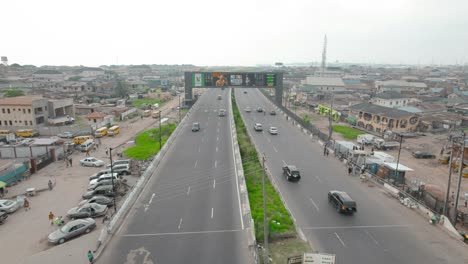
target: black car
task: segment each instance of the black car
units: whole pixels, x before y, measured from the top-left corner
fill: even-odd
[[[276,111],[275,110],[271,110],[270,113],[270,115],[276,115]]]
[[[413,157],[417,158],[418,159],[435,159],[436,157],[436,156],[428,152],[422,151],[416,151],[412,153]]]
[[[260,107],[258,107],[257,110],[257,112],[263,112],[263,109]]]
[[[247,94],[247,91],[242,92],[245,94]]]
[[[356,212],[357,210],[356,206],[356,202],[345,192],[333,190],[328,193],[328,201],[336,208],[337,212],[342,213],[347,213],[352,214]]]
[[[288,181],[294,181],[296,182],[300,180],[301,178],[300,172],[299,171],[295,166],[291,165],[285,165],[287,166],[283,166],[283,173]]]

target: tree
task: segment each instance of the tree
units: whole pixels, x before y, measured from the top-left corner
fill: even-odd
[[[129,92],[128,90],[128,86],[126,82],[124,81],[118,81],[117,86],[115,90],[115,95],[119,97],[125,98],[127,97]]]
[[[24,94],[25,93],[21,90],[17,89],[12,89],[8,90],[5,90],[4,93],[4,97],[12,97],[23,96]]]

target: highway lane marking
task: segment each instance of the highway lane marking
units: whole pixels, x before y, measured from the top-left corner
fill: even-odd
[[[198,149],[198,152],[200,152],[200,146]]]
[[[345,243],[343,241],[340,237],[335,231],[334,233],[335,235],[344,247],[346,247]]]
[[[217,136],[217,141],[219,141],[219,136]]]
[[[155,198],[155,193],[153,193],[148,203],[149,204],[144,205],[144,210],[145,212],[149,209],[149,205],[152,203],[154,196]]]
[[[190,187],[191,189],[190,185],[188,188],[187,195],[188,196],[190,192]]]
[[[214,208],[212,208],[211,213],[211,217],[213,220]]]
[[[317,180],[317,181],[321,182],[321,180],[318,176],[314,175],[314,176]]]
[[[364,231],[373,241],[376,245],[379,245],[379,242],[372,236],[368,230],[364,230]]]
[[[304,227],[301,229],[308,230],[312,230],[331,229],[354,229],[373,228],[391,228],[398,227],[407,228],[412,226],[414,225],[371,225],[369,226],[338,226],[320,227]]]
[[[273,146],[274,151],[277,152],[279,151]]]
[[[216,147],[216,152],[218,152],[218,147]]]
[[[215,168],[217,168],[217,160],[215,160]]]
[[[181,217],[178,227],[179,231],[180,230],[182,222],[183,221]]]
[[[194,168],[196,168],[198,163],[198,161],[197,159],[194,165]]]
[[[224,233],[243,232],[243,230],[241,229],[235,229],[233,230],[212,230],[202,231],[182,232],[162,233],[153,233],[133,234],[128,234],[121,236],[124,237],[136,237],[155,236],[160,236],[179,235],[183,235],[202,234],[207,234]]]
[[[215,189],[216,185],[216,180],[214,179],[213,185],[213,189]]]
[[[318,212],[319,210],[319,208],[313,200],[314,199],[310,198],[309,199],[313,205],[316,209]]]

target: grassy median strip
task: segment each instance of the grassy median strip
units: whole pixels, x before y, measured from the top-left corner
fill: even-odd
[[[361,131],[347,126],[335,125],[333,125],[333,131],[334,131],[343,135],[344,138],[352,140],[356,139],[358,135],[364,134],[365,133]]]
[[[149,158],[155,155],[159,152],[159,133],[160,129],[157,127],[145,131],[139,134],[135,137],[135,141],[136,145],[125,150],[124,154],[129,157],[138,160],[144,160]],[[173,124],[167,124],[162,126],[161,127],[161,131],[162,147],[165,143],[175,129],[177,125]]]
[[[252,215],[255,225],[256,235],[257,241],[263,241],[264,232],[263,223],[264,219],[263,214],[262,176],[263,172],[256,150],[251,142],[242,119],[238,108],[236,104],[234,96],[232,96],[233,106],[233,113],[237,130],[237,134],[243,166],[249,197],[250,204]],[[270,236],[279,236],[289,234],[295,235],[294,223],[276,191],[270,182],[267,177],[266,181],[267,213],[269,221],[270,231]]]

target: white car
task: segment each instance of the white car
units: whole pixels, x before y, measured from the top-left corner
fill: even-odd
[[[246,107],[245,110],[247,112],[251,112],[251,108],[250,107]]]
[[[260,123],[256,123],[254,126],[254,130],[257,131],[263,131],[263,128],[261,124]]]
[[[270,127],[269,129],[269,133],[272,135],[277,135],[278,133],[278,129],[275,127]]]
[[[99,178],[91,180],[89,183],[89,185],[93,185],[101,181],[106,180],[112,180],[112,177],[114,181],[119,181],[119,178],[117,173],[113,173],[113,175],[109,174],[104,174],[100,176],[99,177]]]
[[[104,162],[93,157],[90,157],[80,160],[80,165],[85,166],[97,167],[104,166]]]
[[[129,165],[131,161],[130,159],[125,159],[127,160],[119,160],[113,161],[113,164],[112,164],[114,167],[118,165]],[[106,166],[106,169],[110,169],[111,165],[110,164]]]
[[[61,138],[73,138],[73,134],[70,132],[64,132],[57,135],[57,136]]]
[[[3,211],[8,213],[12,213],[16,211],[19,207],[19,206],[18,202],[12,200],[8,200],[4,199],[6,200],[0,200],[0,211]]]

